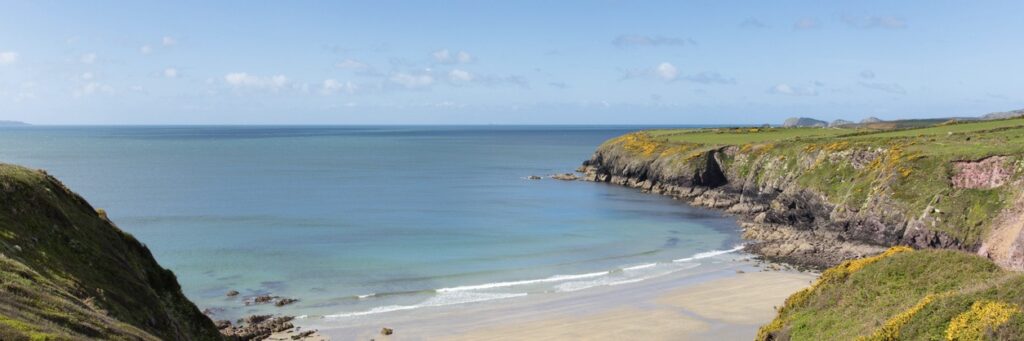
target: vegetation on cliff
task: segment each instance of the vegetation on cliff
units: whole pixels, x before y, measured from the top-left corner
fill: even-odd
[[[654,130],[635,132],[607,141],[584,167],[592,180],[618,182],[693,200],[698,203],[741,213],[757,223],[791,226],[814,237],[878,246],[901,245],[981,251],[1004,266],[1024,267],[1024,241],[1010,240],[985,247],[993,238],[1014,239],[1024,223],[1018,219],[995,219],[1001,215],[1016,215],[1010,209],[1024,210],[1020,182],[1024,175],[1024,118],[984,121],[947,121],[938,124],[888,122],[901,129],[846,128],[727,128]],[[827,248],[814,244],[809,246],[794,245],[765,254],[783,259],[795,248],[820,253],[806,259],[820,258]],[[858,252],[849,251],[840,258],[859,257]],[[842,259],[823,263],[832,266]],[[722,179],[708,183],[707,177]]]
[[[0,164],[0,340],[55,340],[78,339],[153,340],[213,340],[222,338],[213,323],[184,296],[173,273],[159,266],[146,246],[115,226],[100,212],[46,173],[16,166]]]
[[[849,261],[826,271],[812,287],[792,295],[778,311],[777,318],[759,330],[757,340],[982,340],[986,339],[1017,340],[1024,338],[1024,274],[1003,270],[991,262],[978,256],[958,251],[944,250],[929,250],[911,251],[906,248],[894,248],[878,256]]]

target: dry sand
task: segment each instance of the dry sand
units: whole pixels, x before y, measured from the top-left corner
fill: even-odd
[[[388,315],[370,316],[361,321],[337,321],[310,319],[298,321],[305,328],[319,329],[321,334],[337,340],[644,340],[751,340],[759,326],[772,320],[776,306],[780,306],[789,295],[807,286],[817,275],[787,271],[761,272],[744,261],[707,271],[666,276],[637,283],[565,293],[546,294],[470,305],[431,308]],[[379,333],[382,327],[394,328],[394,335],[384,336]]]

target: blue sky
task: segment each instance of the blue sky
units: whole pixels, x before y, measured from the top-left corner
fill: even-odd
[[[211,2],[1,1],[0,6],[0,118],[44,124],[651,124],[776,123],[790,116],[859,120],[864,117],[901,118],[965,115],[1024,108],[1024,2],[1018,1],[557,1],[365,1]]]

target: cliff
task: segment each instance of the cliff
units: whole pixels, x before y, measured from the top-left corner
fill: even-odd
[[[184,296],[173,273],[159,265],[145,246],[110,222],[102,211],[97,210],[46,173],[16,166],[0,164],[0,340],[101,339],[136,340],[213,340],[222,338],[213,323]]]
[[[628,186],[681,199],[695,205],[721,209],[740,217],[746,238],[756,241],[748,249],[773,259],[817,267],[831,267],[845,260],[876,254],[893,245],[908,245],[917,248],[945,248],[976,252],[1012,269],[1024,269],[1024,217],[1024,197],[1020,193],[1024,162],[1024,119],[941,124],[922,128],[891,130],[856,128],[757,128],[658,130],[635,132],[605,142],[581,168],[585,179]]]

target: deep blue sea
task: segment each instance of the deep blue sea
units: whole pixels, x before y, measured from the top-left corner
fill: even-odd
[[[99,208],[103,208],[118,225],[149,246],[160,263],[175,272],[186,293],[201,309],[212,308],[216,318],[232,318],[245,314],[269,312],[342,318],[424,307],[503,299],[544,292],[562,292],[633,282],[701,265],[703,257],[734,248],[739,242],[735,221],[711,211],[689,207],[664,197],[610,185],[577,181],[529,180],[525,177],[573,171],[601,142],[639,127],[320,127],[164,126],[160,127],[44,127],[0,128],[0,161],[46,169]],[[242,300],[264,293],[301,299],[298,303],[281,308],[271,305],[245,306]],[[225,291],[240,290],[240,297],[226,298]]]

